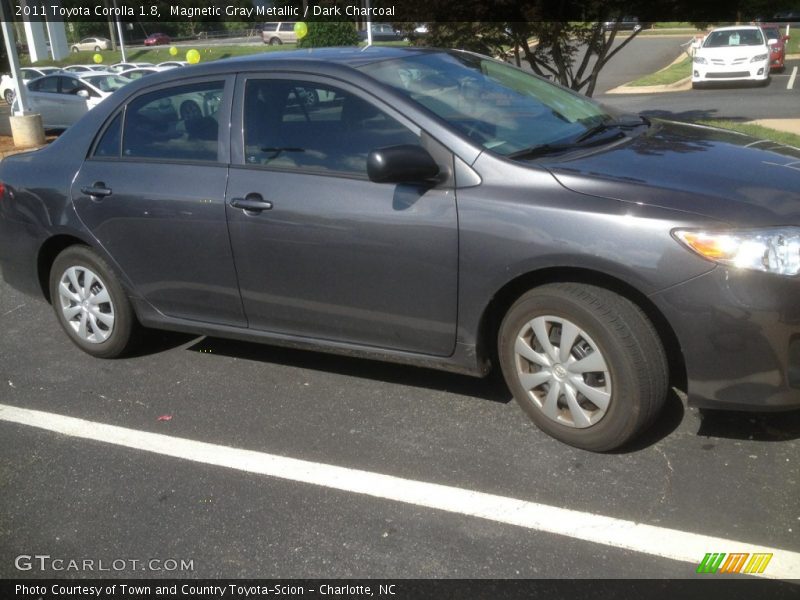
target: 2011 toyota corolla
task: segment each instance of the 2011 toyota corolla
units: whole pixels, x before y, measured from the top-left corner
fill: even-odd
[[[542,430],[572,445],[598,451],[619,447],[655,420],[671,385],[685,386],[693,406],[734,409],[786,409],[800,406],[800,150],[710,128],[608,114],[594,102],[506,64],[466,52],[374,47],[293,52],[223,61],[155,74],[122,88],[44,150],[6,158],[0,165],[0,265],[9,285],[49,300],[64,331],[79,348],[96,357],[117,357],[131,347],[138,325],[337,352],[483,375],[499,365],[516,400]],[[190,98],[201,110],[178,110]]]

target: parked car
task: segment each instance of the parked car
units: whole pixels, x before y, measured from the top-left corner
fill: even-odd
[[[99,52],[105,50],[109,50],[111,47],[111,42],[109,39],[101,37],[91,37],[82,39],[80,42],[71,45],[71,52],[90,51]]]
[[[107,68],[108,70],[115,73],[120,73],[126,70],[137,68],[151,67],[154,66],[153,63],[145,62],[119,62],[121,63],[116,63]]]
[[[400,41],[404,38],[404,34],[402,32],[395,30],[391,24],[387,23],[371,23],[372,41],[375,42],[396,41]],[[367,30],[358,30],[358,36],[361,41],[367,40]]]
[[[28,84],[27,100],[32,111],[41,114],[43,124],[46,129],[63,129],[69,127],[113,92],[127,84],[130,80],[122,78],[113,73],[91,71],[82,73],[74,73],[62,72],[38,78]],[[17,109],[17,99],[13,107]]]
[[[136,80],[149,75],[167,70],[173,67],[165,67],[152,66],[148,67],[141,67],[124,70],[118,73],[120,76],[125,77],[131,80]]]
[[[634,16],[624,16],[616,20],[604,22],[603,27],[604,31],[611,31],[616,28],[619,31],[628,30],[633,31],[637,31],[644,26],[640,23],[638,17]]]
[[[171,60],[173,61],[169,61],[161,62],[156,66],[164,68],[181,67],[187,66],[190,64],[186,61]]]
[[[13,75],[7,74],[3,74],[0,78],[0,96],[11,106],[16,95]],[[47,74],[58,72],[60,69],[56,67],[39,67],[35,68],[28,67],[19,69],[22,76],[23,85],[32,80]]]
[[[106,71],[107,67],[100,65],[70,65],[62,68],[63,72],[78,73],[84,73]]]
[[[690,406],[774,411],[800,405],[800,150],[709,127],[612,114],[592,100],[505,63],[469,52],[374,46],[360,51],[333,48],[223,60],[155,74],[126,85],[41,151],[7,157],[0,164],[0,264],[4,280],[15,289],[48,299],[62,328],[77,347],[95,357],[118,357],[132,346],[138,325],[329,351],[482,375],[499,367],[515,399],[542,430],[567,443],[594,451],[618,448],[655,421],[672,385],[686,389]],[[175,109],[189,98],[203,98],[199,111],[186,115]],[[300,101],[299,88],[316,90],[319,101],[311,108]]]
[[[724,27],[712,30],[695,51],[692,70],[692,86],[697,87],[704,83],[720,81],[750,81],[768,83],[770,67],[770,50],[760,27],[752,25]]]
[[[171,38],[167,35],[163,33],[153,33],[145,38],[143,42],[145,46],[151,46],[169,44],[171,43]]]
[[[279,45],[285,43],[297,43],[297,36],[294,30],[295,22],[267,22],[262,27],[261,34],[263,43],[271,45]]]
[[[761,29],[770,49],[770,71],[783,71],[785,67],[786,44],[789,40],[791,36],[782,33],[780,25],[774,24],[760,24]]]

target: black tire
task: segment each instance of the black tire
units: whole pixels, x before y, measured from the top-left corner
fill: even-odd
[[[71,49],[72,52],[74,53],[78,53],[79,51],[78,47],[74,46]]]
[[[501,325],[498,337],[498,355],[504,377],[517,402],[540,429],[558,440],[579,448],[599,452],[608,451],[624,445],[642,433],[656,418],[666,398],[669,386],[669,371],[665,353],[655,328],[640,308],[622,296],[598,287],[574,283],[548,284],[531,290],[519,298],[508,311]],[[518,375],[518,364],[525,367],[515,350],[517,337],[531,320],[544,316],[559,318],[574,324],[593,341],[607,366],[611,384],[607,409],[593,424],[581,427],[565,424],[565,420],[550,418],[523,386]],[[569,409],[561,405],[566,401],[566,394],[558,399],[561,412],[569,415]],[[583,338],[577,336],[574,348],[576,352]],[[594,406],[583,396],[579,396],[582,403]],[[534,374],[539,367],[532,366],[530,371]],[[596,377],[597,373],[589,373],[586,377]],[[549,336],[557,334],[551,327]]]
[[[282,42],[280,38],[274,37],[269,40],[269,45],[282,45]]]
[[[96,52],[100,52],[101,50],[102,49],[98,46],[95,46],[94,51]]]
[[[4,94],[4,98],[6,102],[8,105],[12,105],[15,97],[15,94],[13,90],[7,90]]]
[[[76,245],[67,248],[57,256],[51,268],[49,280],[50,297],[53,308],[59,323],[73,343],[86,353],[99,358],[114,358],[122,355],[133,347],[139,326],[129,300],[117,277],[107,263],[95,252],[87,246]],[[70,267],[88,268],[96,275],[109,294],[114,317],[114,321],[107,339],[101,342],[93,342],[83,339],[68,322],[63,312],[59,287],[61,279]]]

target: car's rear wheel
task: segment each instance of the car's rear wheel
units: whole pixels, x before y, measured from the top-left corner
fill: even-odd
[[[96,52],[100,52],[101,50],[102,49],[98,46],[95,46],[94,51]]]
[[[79,51],[78,47],[77,46],[73,46],[71,49],[73,53],[78,53]]]
[[[540,429],[567,444],[592,451],[608,451],[623,445],[637,436],[653,421],[664,402],[668,389],[668,368],[665,354],[656,331],[641,309],[625,298],[602,288],[582,284],[560,283],[538,287],[521,296],[509,310],[502,323],[498,338],[499,359],[505,379],[516,400]]]
[[[15,97],[15,92],[12,90],[6,90],[4,94],[4,98],[7,104],[12,105]]]
[[[59,254],[52,265],[49,284],[51,301],[59,322],[71,340],[82,350],[95,357],[110,358],[119,356],[131,347],[137,323],[130,302],[117,277],[105,261],[90,248],[76,245],[66,249]]]
[[[282,40],[281,42],[280,38],[274,37],[269,40],[269,45],[282,45]]]

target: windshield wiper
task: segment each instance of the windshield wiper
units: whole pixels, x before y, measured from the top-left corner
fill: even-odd
[[[632,129],[644,125],[649,127],[650,121],[644,117],[638,117],[634,119],[607,120],[592,127],[578,137],[568,143],[554,144],[543,144],[522,149],[505,156],[510,159],[532,158],[566,151],[572,149],[589,146],[610,141],[624,135],[620,130],[616,135],[588,144],[586,141],[607,130],[614,129]]]
[[[624,129],[629,130],[644,125],[650,126],[650,121],[644,117],[637,117],[634,119],[617,119],[604,121],[592,127],[575,139],[575,143],[578,144],[605,131],[612,129]]]

